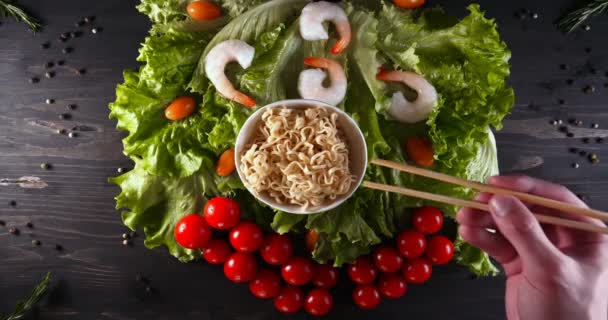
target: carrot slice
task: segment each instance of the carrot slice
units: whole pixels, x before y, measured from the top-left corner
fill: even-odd
[[[432,167],[434,163],[434,154],[432,146],[430,142],[427,138],[409,138],[406,143],[406,147],[407,153],[410,159],[420,166],[425,167]]]
[[[235,149],[228,149],[222,153],[217,164],[216,169],[217,174],[222,177],[227,176],[233,173],[236,168],[235,159],[234,161]]]

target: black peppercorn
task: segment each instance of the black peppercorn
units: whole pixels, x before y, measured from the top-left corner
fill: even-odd
[[[41,44],[41,48],[44,49],[48,49],[50,46],[50,42],[45,42]]]
[[[86,23],[90,23],[96,20],[94,19],[97,17],[93,16],[88,16],[84,18],[84,22]]]
[[[580,151],[579,154],[581,156],[586,156],[587,154],[587,152],[585,151]]]
[[[126,239],[122,241],[122,244],[125,246],[129,246],[131,244],[130,240]]]
[[[45,73],[45,77],[48,78],[52,78],[56,75],[55,74],[53,71],[49,71]]]
[[[576,120],[575,123],[575,125],[580,127],[581,126],[583,125],[583,121],[579,120]]]
[[[571,167],[575,169],[577,169],[581,166],[577,163],[572,163]]]
[[[563,124],[563,121],[561,119],[557,119],[557,124],[559,125]]]
[[[71,117],[72,116],[68,113],[63,113],[59,114],[59,119],[64,120],[70,119]]]
[[[567,132],[568,131],[568,127],[564,126],[560,126],[559,129],[559,131],[563,132]]]
[[[5,221],[1,220],[0,221],[0,226],[5,226],[6,225]]]
[[[563,99],[559,99],[558,102],[560,105],[564,105],[565,104],[565,100]]]
[[[55,100],[51,98],[47,98],[45,101],[46,104],[54,104],[55,102]]]
[[[599,124],[595,123],[594,122],[591,126],[591,128],[597,129],[598,127],[599,129]]]
[[[57,65],[62,66],[65,64],[65,60],[59,60],[58,62],[57,60]]]
[[[127,233],[123,233],[122,236],[123,239],[128,239],[126,240],[130,239],[130,235]]]
[[[66,134],[66,130],[64,129],[58,129],[57,132],[58,134],[62,135]]]
[[[566,82],[568,85],[572,85],[574,82],[574,80],[572,79],[567,79]]]
[[[126,169],[121,167],[119,168],[117,168],[117,172],[120,173],[122,173],[126,171]]]
[[[13,207],[17,205],[17,202],[14,200],[10,200],[9,202],[9,206],[13,206]]]
[[[59,244],[56,244],[55,246],[55,250],[60,251],[64,250],[63,249],[63,246]]]
[[[566,135],[566,136],[571,138],[575,136],[574,135],[572,132],[568,132]]]
[[[51,165],[47,163],[42,163],[40,166],[41,169],[45,170],[49,170],[51,167]]]
[[[85,25],[85,21],[83,20],[81,20],[76,23],[75,24],[76,27],[81,27]]]
[[[593,68],[590,68],[589,70],[591,74],[597,74],[597,69]]]
[[[582,142],[586,144],[590,142],[590,139],[588,138],[584,138],[583,137]]]
[[[569,148],[569,152],[572,153],[577,153],[578,151],[578,149],[574,148]]]
[[[102,28],[98,27],[94,27],[96,28],[92,28],[91,31],[94,34],[100,33],[102,30]]]
[[[586,53],[591,53],[592,49],[591,47],[587,47],[584,49]]]
[[[49,69],[54,67],[54,63],[51,61],[49,61],[44,64],[44,68]]]
[[[604,139],[600,137],[599,137],[597,138],[596,139],[596,143],[603,143],[604,141]]]
[[[75,110],[77,107],[77,105],[73,104],[69,104],[66,106],[68,110]]]
[[[86,69],[82,68],[83,69],[76,69],[74,72],[78,75],[82,75],[86,73]]]
[[[27,222],[26,225],[27,228],[31,228],[30,229],[34,227],[33,223],[31,222]]]
[[[150,286],[146,286],[145,291],[146,289],[146,292],[150,294],[154,292],[154,289]]]
[[[135,231],[131,231],[130,234],[131,238],[133,238],[137,237],[137,232]]]
[[[65,32],[61,34],[60,37],[60,38],[64,39],[68,39],[70,37],[70,33],[69,32]]]
[[[591,30],[591,27],[588,25],[584,25],[583,28],[583,30],[587,31]]]
[[[71,47],[67,47],[63,49],[62,48],[62,53],[67,54],[71,53],[73,50],[73,48]]]
[[[10,227],[9,229],[9,233],[15,235],[19,235],[20,233],[19,229],[18,229],[15,227]]]
[[[534,13],[531,15],[533,19],[538,19],[539,18],[539,14],[535,13]]]
[[[74,138],[78,136],[79,135],[75,132],[70,132],[68,135],[69,138]]]
[[[41,245],[41,241],[37,240],[32,240],[32,244],[36,246],[40,246]]]
[[[568,65],[566,64],[560,64],[560,69],[562,70],[566,70],[568,69]]]
[[[33,83],[31,84],[37,83],[41,80],[40,79],[36,77],[33,77],[29,79],[29,83]]]

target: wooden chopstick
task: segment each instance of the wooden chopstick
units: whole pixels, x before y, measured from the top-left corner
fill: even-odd
[[[477,209],[488,213],[490,210],[488,205],[483,203],[456,198],[410,189],[389,185],[366,181],[364,181],[362,185],[367,188],[372,189],[402,194],[408,196],[433,201],[440,202],[462,207],[467,207]],[[608,228],[598,226],[587,223],[558,218],[556,217],[533,213],[536,218],[542,223],[550,224],[560,226],[591,232],[600,233],[608,235]]]
[[[460,178],[437,172],[401,163],[379,159],[370,161],[371,163],[377,165],[422,176],[433,179],[462,186],[475,189],[479,191],[495,194],[510,195],[528,203],[540,205],[544,207],[555,209],[563,212],[595,218],[603,221],[608,222],[608,213],[588,208],[582,208],[566,203],[534,195],[493,186]]]

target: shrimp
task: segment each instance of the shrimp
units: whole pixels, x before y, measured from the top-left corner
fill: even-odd
[[[341,65],[337,62],[330,59],[319,57],[309,57],[304,60],[305,64],[313,67],[327,69],[331,82],[330,87],[324,87],[323,82],[326,77],[326,73],[319,69],[310,69],[302,71],[299,76],[298,89],[301,96],[306,99],[311,99],[321,101],[335,106],[343,100],[346,94],[347,86],[347,81],[345,73]]]
[[[393,71],[385,71],[381,70],[377,76],[377,80],[395,82],[401,82],[416,91],[418,95],[415,101],[411,102],[406,99],[401,91],[393,94],[390,108],[388,112],[392,117],[401,122],[408,123],[415,123],[426,119],[433,110],[436,105],[437,99],[437,93],[435,88],[423,77],[413,72]]]
[[[225,68],[228,63],[235,61],[246,70],[251,64],[255,54],[255,49],[244,41],[238,40],[228,40],[220,43],[210,50],[205,59],[205,71],[208,78],[213,84],[219,93],[228,99],[232,100],[249,107],[253,107],[257,104],[253,99],[236,89],[225,74]]]
[[[332,21],[335,25],[340,38],[330,51],[332,54],[337,55],[347,48],[351,40],[351,27],[347,16],[344,10],[339,5],[323,1],[310,3],[305,6],[300,17],[300,33],[303,39],[310,41],[321,40],[328,40],[329,36],[323,24],[326,21]]]

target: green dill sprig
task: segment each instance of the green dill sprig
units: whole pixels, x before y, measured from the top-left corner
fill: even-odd
[[[27,24],[32,31],[37,31],[41,26],[38,21],[25,12],[24,10],[11,3],[1,0],[0,1],[0,16],[7,17],[12,17]]]
[[[47,272],[41,281],[34,289],[28,298],[24,301],[19,302],[11,315],[7,316],[4,320],[15,320],[22,319],[39,301],[46,293],[48,289],[51,279],[51,273]]]
[[[563,18],[559,22],[559,28],[564,32],[571,32],[577,28],[583,23],[590,18],[597,15],[602,13],[608,11],[608,0],[594,0],[583,7],[568,14]]]

